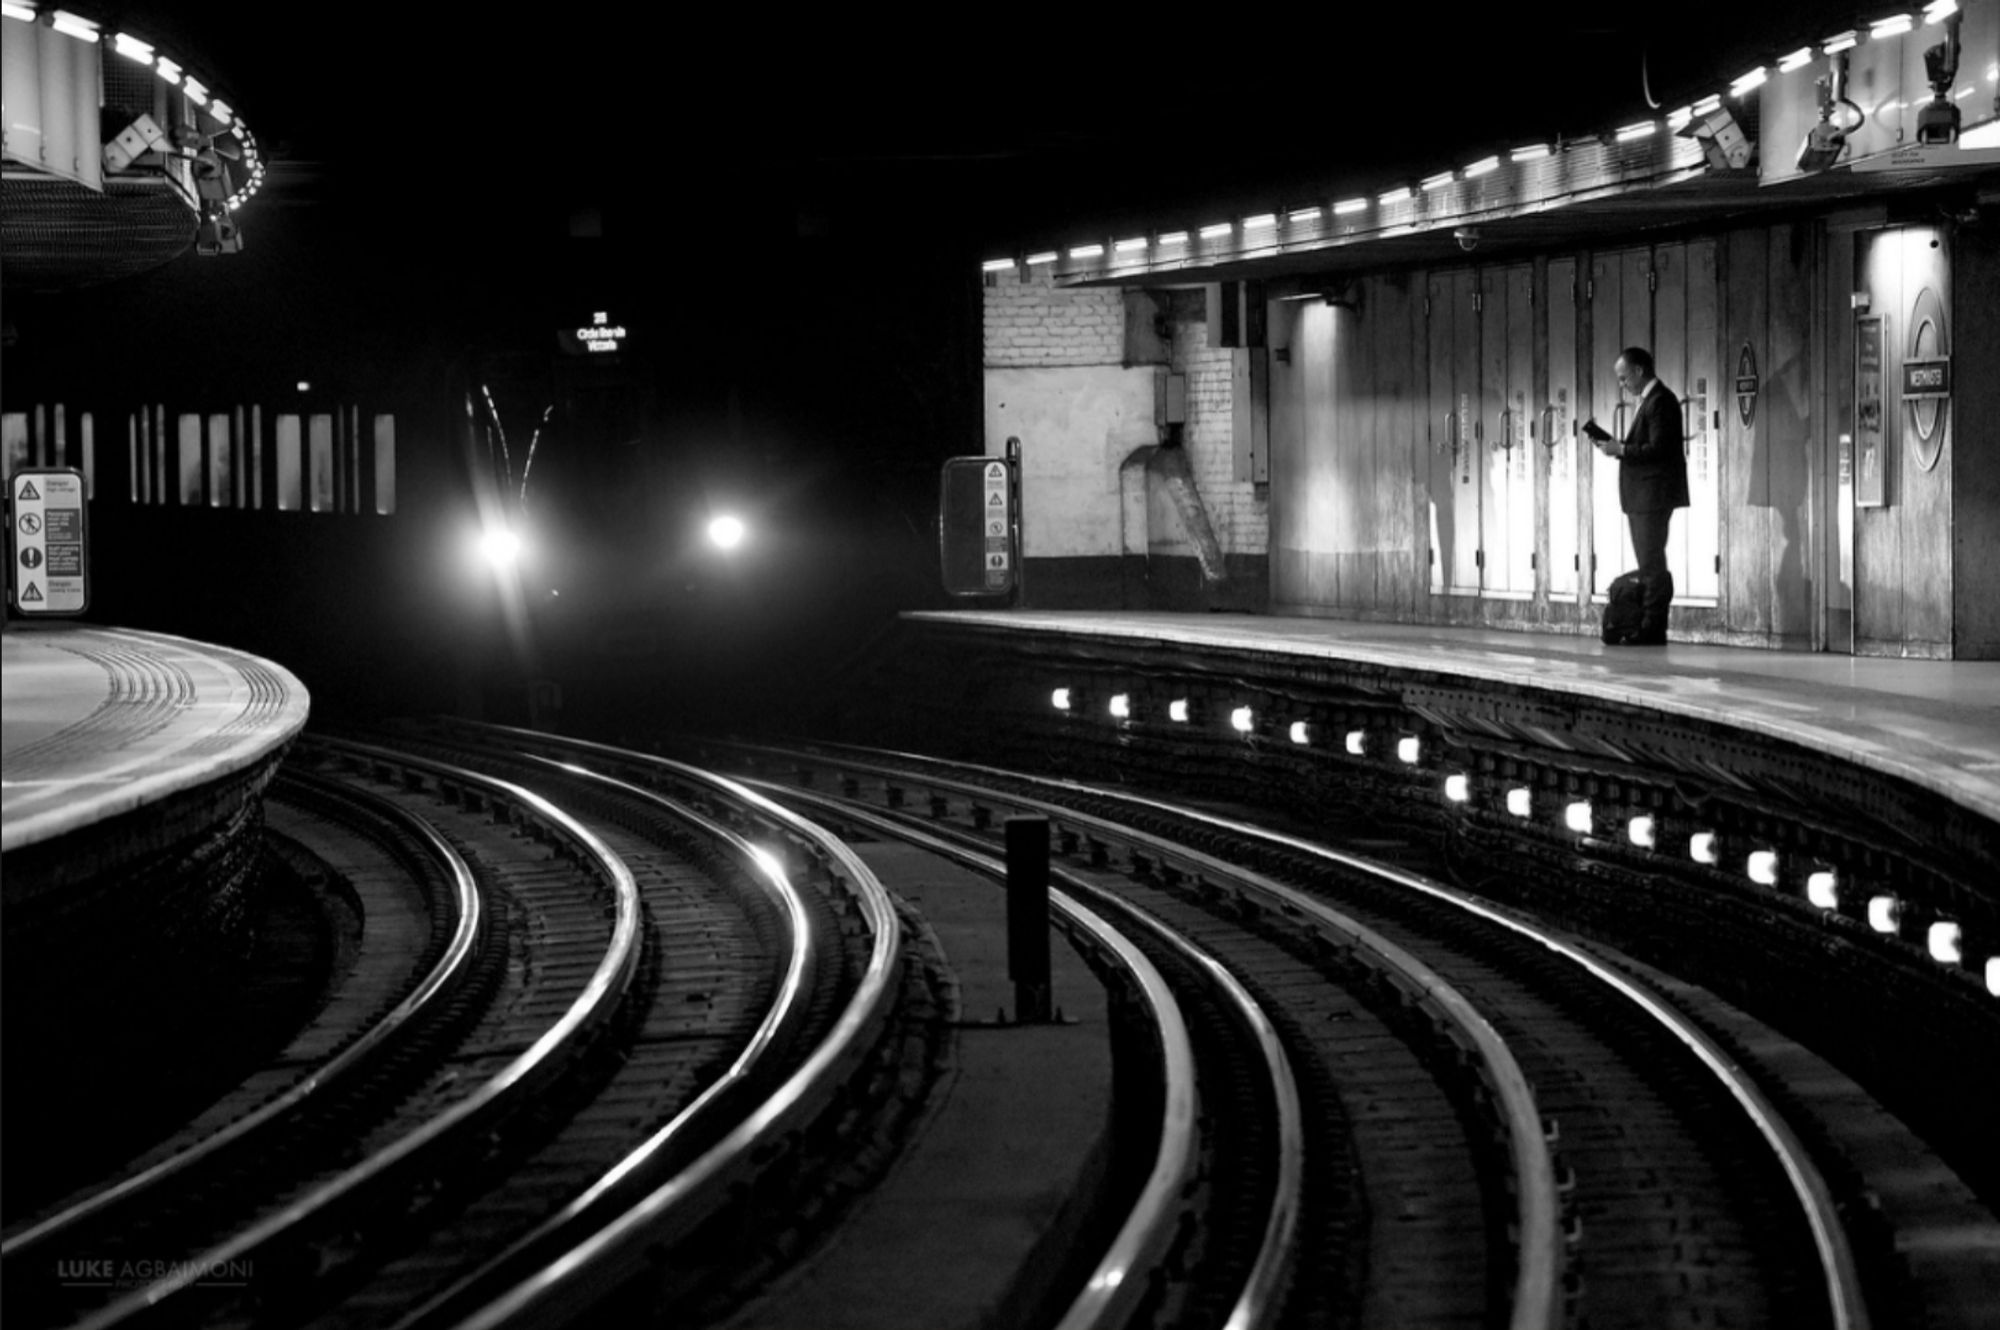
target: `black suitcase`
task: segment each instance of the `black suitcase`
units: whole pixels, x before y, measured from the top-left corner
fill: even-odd
[[[1608,645],[1621,645],[1629,642],[1641,632],[1644,618],[1644,595],[1641,574],[1635,570],[1623,573],[1614,578],[1608,589],[1608,601],[1602,617],[1602,641]]]

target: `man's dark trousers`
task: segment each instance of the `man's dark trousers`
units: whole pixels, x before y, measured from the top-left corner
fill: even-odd
[[[1667,627],[1669,606],[1675,590],[1667,562],[1667,548],[1674,509],[1669,508],[1652,511],[1635,511],[1627,514],[1630,533],[1642,580],[1643,616],[1640,632],[1645,635],[1663,635]]]

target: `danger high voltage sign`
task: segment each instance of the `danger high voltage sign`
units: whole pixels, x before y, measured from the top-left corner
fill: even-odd
[[[29,468],[10,477],[9,567],[14,610],[23,615],[55,616],[82,614],[89,607],[88,558],[85,489],[82,474],[74,469]]]

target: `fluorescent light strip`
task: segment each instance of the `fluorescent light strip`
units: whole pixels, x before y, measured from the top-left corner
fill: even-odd
[[[1915,25],[1912,15],[1905,13],[1874,21],[1870,26],[1869,35],[1870,40],[1880,40],[1910,32]]]
[[[1508,155],[1511,162],[1518,164],[1545,159],[1551,155],[1551,151],[1548,145],[1543,144],[1524,147],[1511,150]]]
[[[1157,243],[1161,248],[1184,245],[1188,242],[1189,237],[1187,231],[1176,231],[1163,234],[1158,237]]]
[[[1406,202],[1413,197],[1413,191],[1408,185],[1377,196],[1376,202],[1380,206],[1387,207]]]
[[[1039,266],[1054,263],[1060,258],[1059,252],[1051,250],[1038,252],[1027,256],[1026,263],[1030,266]]]
[[[1234,228],[1234,224],[1225,222],[1203,226],[1199,232],[1200,238],[1204,240],[1218,239],[1232,235]]]
[[[1116,241],[1114,247],[1115,252],[1123,254],[1141,251],[1147,248],[1149,241],[1144,237],[1136,237]]]
[[[123,33],[116,33],[113,38],[113,48],[117,54],[142,65],[151,66],[155,49],[149,44],[131,37]]]
[[[1721,108],[1722,98],[1720,94],[1714,94],[1696,101],[1691,108],[1692,115],[1696,117],[1705,117],[1713,113]]]
[[[1630,142],[1653,136],[1658,130],[1658,122],[1649,121],[1631,124],[1616,130],[1616,141],[1621,143]]]
[[[1478,178],[1497,170],[1500,164],[1500,159],[1496,154],[1479,160],[1465,167],[1463,173],[1464,179],[1473,179]]]
[[[982,272],[992,273],[1010,270],[1017,266],[1014,259],[1010,258],[990,259],[982,262]]]
[[[1960,11],[1958,0],[1933,0],[1923,8],[1922,17],[1926,26],[1940,21]]]
[[[63,10],[57,10],[53,12],[51,25],[54,30],[76,39],[92,43],[99,42],[99,34],[97,26],[94,22]]]
[[[1288,223],[1296,225],[1321,221],[1323,211],[1319,206],[1295,210],[1288,213],[1287,218]]]
[[[1364,198],[1352,198],[1337,202],[1334,206],[1334,212],[1336,216],[1349,216],[1365,211],[1368,206],[1368,200]]]
[[[1812,48],[1808,46],[1799,49],[1783,57],[1778,64],[1778,73],[1789,73],[1804,67],[1812,62],[1813,56]]]
[[[1431,192],[1448,186],[1456,180],[1456,173],[1452,171],[1445,171],[1427,178],[1421,182],[1421,188],[1426,192]]]
[[[218,100],[213,100],[209,107],[210,114],[222,124],[226,126],[232,122],[234,114],[233,109],[225,102]]]
[[[185,80],[184,91],[188,98],[198,106],[205,106],[208,101],[208,89],[196,79],[190,77]]]
[[[1242,224],[1245,231],[1269,229],[1275,228],[1277,221],[1276,215],[1272,213],[1267,213],[1246,217]]]
[[[1670,113],[1667,118],[1667,123],[1670,130],[1679,131],[1692,122],[1694,115],[1693,106],[1684,106]]]
[[[1768,70],[1761,66],[1740,76],[1731,83],[1730,95],[1739,98],[1763,84],[1768,77]]]
[[[1068,257],[1073,260],[1091,259],[1103,257],[1105,247],[1101,244],[1091,244],[1072,247],[1068,250]]]
[[[1821,43],[1822,53],[1829,56],[1852,49],[1859,44],[1859,33],[1851,29],[1832,36]]]
[[[33,22],[36,17],[36,10],[20,3],[0,3],[0,17],[10,18],[25,22]]]
[[[160,78],[170,84],[179,84],[181,76],[181,67],[173,61],[163,56],[156,59],[156,69]]]

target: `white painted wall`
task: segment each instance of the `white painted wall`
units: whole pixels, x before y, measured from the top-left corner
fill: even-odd
[[[1124,543],[1119,466],[1134,449],[1156,443],[1154,367],[1123,368],[1114,364],[1037,368],[987,368],[985,375],[985,433],[988,453],[999,455],[1010,435],[1022,442],[1023,557],[1118,556]]]

